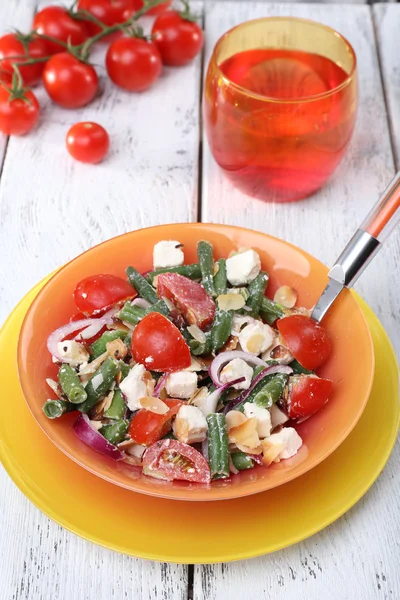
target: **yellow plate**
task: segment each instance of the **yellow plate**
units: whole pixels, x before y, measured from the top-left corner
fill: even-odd
[[[22,321],[31,302],[43,285],[44,280],[24,298],[11,315],[0,333],[0,379],[2,383],[2,417],[0,421],[1,459],[9,475],[25,495],[50,518],[76,534],[108,548],[138,557],[162,561],[188,563],[204,563],[223,562],[248,558],[272,552],[302,540],[330,524],[357,502],[380,474],[392,450],[399,428],[398,370],[395,355],[383,328],[371,310],[362,300],[358,300],[366,316],[373,337],[376,360],[376,369],[372,391],[364,413],[353,431],[341,446],[321,464],[305,475],[285,485],[263,493],[234,500],[203,503],[159,499],[134,493],[111,484],[91,474],[64,455],[44,434],[34,420],[25,402],[19,385],[16,362],[17,340]],[[379,427],[375,426],[379,414]]]

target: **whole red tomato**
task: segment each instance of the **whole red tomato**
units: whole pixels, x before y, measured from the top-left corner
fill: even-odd
[[[124,37],[113,42],[108,49],[106,57],[106,66],[108,75],[115,84],[125,90],[138,92],[148,89],[158,78],[162,69],[162,60],[159,52],[154,44],[138,38]]]
[[[0,69],[11,74],[14,73],[13,64],[18,65],[24,84],[29,85],[35,84],[40,80],[45,62],[39,62],[31,65],[23,66],[24,62],[30,59],[45,58],[49,53],[47,43],[33,34],[25,35],[14,33],[10,33],[0,37]]]
[[[172,0],[167,0],[167,1],[160,4],[152,8],[148,11],[147,11],[146,15],[149,15],[156,16],[166,11],[172,3]],[[132,0],[133,4],[133,8],[135,12],[143,8],[144,3],[143,0]]]
[[[32,91],[28,90],[21,91],[16,98],[12,91],[0,85],[0,131],[7,135],[22,135],[28,132],[34,127],[38,120],[40,111],[40,105],[35,95]]]
[[[47,63],[43,72],[43,80],[46,91],[52,100],[57,104],[65,108],[77,108],[88,104],[95,96],[98,86],[98,77],[95,69],[91,66],[79,60],[74,56],[66,52],[53,55]]]
[[[94,164],[100,162],[107,154],[109,147],[109,136],[106,130],[99,124],[91,122],[81,122],[73,125],[67,133],[66,142],[68,151],[72,157],[81,162]]]
[[[309,317],[303,315],[295,314],[283,318],[277,321],[277,327],[291,353],[300,364],[307,369],[312,370],[316,369],[326,362],[330,355],[332,350],[332,343],[328,333],[324,327]]]
[[[152,34],[154,37],[154,42],[157,46],[159,50],[164,64],[172,66],[181,66],[186,64],[192,60],[201,50],[203,43],[203,33],[198,24],[190,20],[185,20],[179,12],[171,10],[163,13],[158,16],[153,25]]]
[[[89,36],[89,32],[85,22],[72,18],[67,9],[57,6],[50,6],[41,10],[35,15],[33,23],[33,28],[40,34],[46,35],[57,39],[65,44],[78,45],[86,41]],[[50,54],[66,51],[64,46],[51,41],[47,41],[47,46]]]
[[[130,298],[136,296],[136,292],[132,286],[124,279],[110,274],[100,274],[90,276],[80,281],[76,286],[74,293],[74,300],[77,307],[81,312],[90,315],[97,314],[104,311],[117,303],[121,303]]]
[[[129,19],[133,14],[134,10],[132,0],[79,0],[78,5],[78,10],[85,10],[107,26],[112,26],[116,24],[122,23]],[[89,21],[86,21],[87,28],[92,36],[100,32],[101,27]],[[115,33],[104,37],[101,41],[109,41],[122,34],[118,33]]]

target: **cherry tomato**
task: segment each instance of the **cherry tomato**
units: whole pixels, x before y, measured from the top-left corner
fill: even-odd
[[[98,77],[95,70],[92,66],[82,62],[67,52],[63,52],[55,55],[50,58],[45,67],[43,73],[43,80],[46,91],[52,100],[57,104],[65,108],[77,108],[88,104],[95,96],[98,86]]]
[[[0,37],[0,69],[11,74],[14,72],[12,64],[17,64],[24,83],[27,85],[32,85],[40,81],[45,62],[39,62],[31,65],[23,66],[24,62],[30,59],[34,59],[46,57],[49,53],[46,42],[33,34],[25,36],[21,34],[14,33],[10,33]]]
[[[177,12],[172,10],[165,12],[158,16],[153,25],[152,30],[154,41],[160,52],[164,64],[172,66],[181,66],[186,64],[192,60],[201,50],[203,43],[203,32],[197,23],[185,19]]]
[[[200,284],[184,276],[173,273],[164,273],[157,276],[157,293],[159,298],[166,298],[171,301],[184,317],[189,324],[196,324],[201,330],[213,321],[215,311],[215,303]]]
[[[91,122],[81,122],[73,125],[67,133],[66,142],[68,151],[73,158],[81,162],[94,164],[100,162],[107,154],[109,147],[109,137],[107,131],[99,124]]]
[[[57,6],[49,6],[41,10],[35,15],[32,28],[40,34],[46,35],[57,39],[66,44],[77,45],[81,44],[87,40],[89,33],[85,22],[74,19],[70,16],[67,9]],[[55,42],[46,41],[48,50],[51,55],[59,52],[64,52],[66,48]]]
[[[129,434],[136,443],[149,446],[163,437],[171,428],[171,418],[176,415],[183,402],[175,399],[166,399],[162,401],[170,408],[168,412],[162,415],[154,413],[145,409],[140,409],[135,415],[131,421],[129,429]]]
[[[135,360],[153,371],[170,372],[180,370],[190,366],[191,362],[191,358],[189,348],[177,327],[161,314],[155,312],[149,314],[142,319],[135,328],[132,337],[132,354]]]
[[[133,14],[134,10],[132,0],[79,0],[78,5],[78,10],[85,10],[95,17],[104,24],[108,26],[112,26],[116,24],[122,23],[129,19]],[[91,36],[95,35],[101,31],[100,26],[86,20],[86,24]],[[108,42],[121,34],[121,32],[116,32],[101,39],[102,42]]]
[[[210,470],[207,461],[201,453],[189,445],[172,439],[157,441],[149,448],[145,452],[143,458],[143,474],[170,481],[175,480],[182,480],[201,483],[209,483],[211,480]]]
[[[125,90],[139,92],[147,89],[159,78],[162,68],[162,62],[159,52],[154,44],[138,38],[123,37],[113,42],[108,49],[106,57],[106,66],[108,75],[115,84]]]
[[[322,408],[327,401],[332,390],[333,384],[331,380],[319,378],[313,375],[295,375],[290,378],[289,385],[289,391],[287,400],[283,402],[283,406],[290,418],[297,419],[310,416]]]
[[[156,16],[166,11],[172,3],[172,0],[168,0],[168,1],[162,3],[152,8],[148,11],[147,10],[146,15]],[[143,7],[144,3],[143,0],[132,0],[133,2],[133,8],[135,12]]]
[[[88,315],[92,315],[101,311],[103,312],[115,304],[122,303],[128,299],[136,296],[136,292],[128,282],[121,278],[108,274],[98,274],[86,278],[80,281],[77,285],[74,292],[74,300],[77,307],[80,311]]]
[[[34,93],[28,89],[23,92],[23,96],[12,99],[12,92],[0,85],[0,131],[7,135],[22,135],[32,130],[38,120],[40,111],[40,105]]]
[[[292,315],[277,321],[277,327],[291,353],[303,367],[309,370],[314,370],[323,364],[327,360],[331,353],[332,345],[328,334],[325,328],[310,318],[304,315]]]

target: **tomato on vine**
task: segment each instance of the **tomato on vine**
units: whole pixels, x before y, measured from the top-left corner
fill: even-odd
[[[2,79],[0,83],[0,132],[9,135],[22,135],[32,130],[38,121],[40,110],[40,105],[35,95],[32,91],[25,89],[22,85],[22,80],[19,74],[15,73],[10,83]]]
[[[153,43],[141,38],[129,37],[122,37],[111,44],[107,52],[106,59],[106,64],[107,72],[112,81],[118,86],[128,91],[140,92],[146,90],[157,80],[161,73],[162,67],[162,62],[160,54],[157,48]]]
[[[157,17],[152,28],[153,41],[159,50],[164,64],[171,66],[183,66],[192,60],[200,51],[203,45],[203,34],[202,30],[190,14],[188,5],[185,1],[185,10],[181,12],[172,10],[164,12]]]
[[[57,104],[65,108],[78,108],[87,104],[94,98],[98,88],[98,77],[94,67],[80,60],[75,56],[66,52],[53,55],[47,63],[43,72],[43,80],[46,91],[52,100]]]
[[[65,51],[66,44],[75,45],[79,45],[85,42],[89,36],[89,32],[85,22],[73,18],[70,11],[60,6],[49,6],[36,13],[33,23],[33,29],[42,35],[49,36],[58,40],[63,43],[60,44],[55,41],[47,40],[47,45],[49,54],[53,54]]]
[[[133,0],[79,0],[78,5],[78,10],[84,10],[108,27],[125,22],[132,17],[134,11]],[[96,35],[103,29],[94,22],[87,20],[86,25],[91,36]],[[101,41],[107,42],[122,34],[117,32],[103,37]]]
[[[99,124],[92,122],[81,122],[73,125],[67,133],[66,142],[68,151],[73,158],[81,162],[94,164],[103,160],[107,153],[110,145],[109,136],[106,130]]]
[[[40,81],[41,75],[46,61],[41,62],[40,60],[45,58],[49,53],[46,41],[38,37],[33,33],[25,35],[19,32],[6,34],[0,37],[0,68],[2,72],[8,72],[11,76],[13,72],[13,64],[18,65],[23,82],[27,85],[33,85]],[[32,59],[40,59],[37,63],[25,65],[23,64]]]

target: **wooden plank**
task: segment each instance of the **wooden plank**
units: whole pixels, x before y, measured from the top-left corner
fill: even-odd
[[[400,38],[398,34],[398,28],[400,21],[400,4],[379,4],[373,6],[373,13],[375,24],[384,86],[389,120],[392,136],[393,148],[395,156],[397,169],[400,170],[400,63],[399,59],[400,53]]]
[[[203,194],[202,217],[205,221],[226,222],[265,231],[298,245],[316,256],[328,265],[333,262],[394,174],[394,167],[369,6],[308,5],[304,4],[286,5],[251,2],[230,3],[217,3],[207,6],[206,23],[206,65],[213,46],[220,35],[231,27],[247,19],[263,15],[295,15],[312,18],[333,26],[346,36],[354,46],[357,55],[359,68],[360,100],[359,112],[354,136],[344,161],[324,188],[307,200],[292,204],[270,204],[246,197],[228,182],[210,154],[207,143],[203,144]],[[394,287],[389,287],[386,273],[395,272],[400,260],[400,235],[396,233],[363,275],[356,287],[380,317],[400,354],[400,322],[395,317],[398,312],[398,295]]]
[[[332,263],[393,174],[394,168],[369,7],[312,5],[285,5],[250,2],[234,3],[217,3],[206,8],[206,65],[214,44],[222,33],[240,22],[261,16],[290,14],[321,21],[336,28],[350,40],[358,56],[360,91],[360,107],[356,131],[346,158],[329,184],[313,197],[303,202],[287,205],[267,204],[244,196],[230,185],[212,159],[205,140],[203,147],[203,192],[202,217],[203,221],[224,222],[259,229],[283,238],[304,248],[328,264]],[[194,600],[207,600],[255,598],[274,598],[278,600],[300,600],[323,598],[327,600],[346,600],[357,595],[367,600],[400,596],[400,585],[396,560],[391,549],[396,547],[399,529],[398,491],[400,447],[398,443],[390,460],[376,484],[352,510],[330,527],[302,543],[274,554],[249,561],[211,566],[194,566]],[[398,296],[389,274],[395,273],[400,257],[399,238],[395,235],[363,276],[358,288],[383,321],[396,346],[400,349]]]

